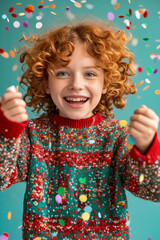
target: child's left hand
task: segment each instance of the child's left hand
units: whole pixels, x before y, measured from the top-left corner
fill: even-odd
[[[159,122],[159,118],[154,111],[148,108],[144,105],[141,106],[141,107],[135,110],[133,114],[130,118],[130,122],[128,130],[128,133],[134,138],[136,146],[141,153],[144,154],[145,154],[151,145],[158,127]]]

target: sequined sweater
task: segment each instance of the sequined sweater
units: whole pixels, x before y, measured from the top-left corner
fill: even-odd
[[[160,182],[158,173],[160,169],[160,143],[156,133],[152,144],[146,154],[142,155],[135,146],[128,148],[127,137],[127,132],[125,127],[120,126],[119,121],[107,118],[97,113],[93,116],[86,119],[76,120],[68,119],[55,115],[51,118],[46,117],[34,119],[23,123],[18,123],[10,121],[0,112],[0,187],[1,192],[13,184],[24,181],[26,182],[26,187],[24,199],[23,222],[23,240],[39,239],[48,240],[59,240],[66,239],[71,240],[78,239],[115,240],[130,239],[130,221],[125,188],[136,196],[147,200],[156,201],[160,201]]]

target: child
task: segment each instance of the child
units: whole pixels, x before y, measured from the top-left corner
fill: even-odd
[[[0,117],[1,121],[0,127],[1,137],[0,145],[1,155],[0,175],[1,179],[1,191],[18,182],[26,181],[27,185],[24,200],[23,227],[23,240],[36,239],[54,240],[71,239],[89,239],[126,240],[130,239],[130,224],[126,194],[124,189],[128,190],[138,197],[153,201],[159,201],[160,197],[158,173],[160,169],[160,144],[157,133],[159,118],[152,110],[143,105],[133,113],[130,119],[130,124],[128,128],[122,127],[117,120],[113,120],[112,106],[123,109],[126,103],[124,95],[136,93],[135,85],[131,83],[130,76],[136,75],[133,69],[133,56],[125,45],[129,40],[123,31],[118,30],[105,23],[95,21],[64,25],[54,29],[38,37],[32,35],[29,39],[24,36],[25,40],[36,44],[24,47],[19,62],[27,64],[21,79],[21,84],[27,86],[27,92],[22,100],[22,93],[8,91],[2,96]],[[32,106],[34,111],[44,111],[40,118],[28,121],[28,117],[25,106]],[[134,138],[135,144],[131,150],[127,149],[127,137],[129,133]]]

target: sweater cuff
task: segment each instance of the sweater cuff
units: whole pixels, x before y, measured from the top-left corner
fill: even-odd
[[[153,165],[159,158],[160,160],[160,142],[158,138],[158,134],[156,131],[152,144],[149,149],[145,155],[141,154],[137,148],[136,145],[134,145],[130,152],[130,156],[135,160],[139,162],[141,164],[143,164],[143,162],[146,162],[147,165]]]
[[[3,112],[0,108],[0,132],[4,137],[9,138],[18,138],[23,131],[26,127],[27,126],[29,121],[28,120],[24,122],[21,123],[9,120],[3,113]]]

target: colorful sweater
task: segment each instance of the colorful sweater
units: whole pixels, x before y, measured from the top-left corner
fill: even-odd
[[[23,240],[30,240],[38,237],[42,240],[82,239],[101,240],[105,239],[110,240],[126,240],[130,239],[130,223],[125,188],[136,196],[145,199],[153,201],[160,201],[159,177],[158,173],[160,169],[160,143],[156,134],[152,144],[146,155],[142,155],[134,145],[130,151],[127,147],[127,133],[125,127],[120,126],[119,121],[104,117],[97,113],[93,116],[87,119],[77,120],[66,119],[56,115],[51,118],[39,118],[23,123],[10,122],[0,111],[0,133],[0,151],[1,156],[0,163],[0,189],[4,190],[13,184],[24,181],[26,181],[26,189],[24,199],[23,224]]]

